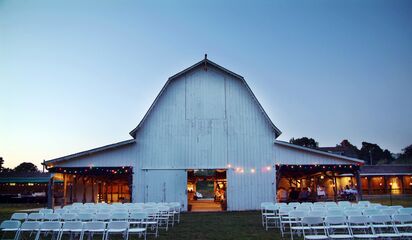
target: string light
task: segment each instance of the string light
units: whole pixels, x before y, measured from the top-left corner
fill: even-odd
[[[255,173],[255,169],[253,168],[249,171],[251,171],[251,173]]]

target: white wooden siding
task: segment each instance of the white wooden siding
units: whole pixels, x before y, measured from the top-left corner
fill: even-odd
[[[85,155],[68,161],[62,161],[55,164],[55,166],[68,167],[80,167],[99,166],[103,167],[126,166],[134,166],[136,161],[135,162],[136,156],[135,152],[136,148],[132,145],[123,146],[118,148],[111,149],[89,155]]]
[[[275,145],[274,148],[276,156],[275,162],[281,164],[295,164],[310,165],[319,164],[326,165],[331,164],[329,165],[338,164],[355,164],[357,163],[341,159],[338,157],[328,156],[307,151],[297,149],[285,146],[279,145]]]
[[[161,96],[136,135],[137,143],[136,150],[140,171],[159,169],[225,169],[230,164],[235,167],[241,167],[245,169],[244,174],[235,173],[233,169],[229,169],[227,174],[228,186],[228,210],[234,210],[259,209],[261,201],[268,201],[274,199],[273,185],[274,177],[274,171],[262,173],[260,169],[274,164],[273,142],[275,138],[275,133],[243,81],[212,67],[205,72],[201,66],[192,71],[171,81]],[[144,179],[137,177],[135,182],[138,189],[145,189],[149,176]],[[146,201],[145,196],[137,193],[137,200]],[[150,178],[154,185],[158,184],[158,178]],[[182,185],[175,185],[175,191],[181,191]],[[258,170],[253,174],[249,172],[251,168]],[[160,196],[151,196],[156,200]]]

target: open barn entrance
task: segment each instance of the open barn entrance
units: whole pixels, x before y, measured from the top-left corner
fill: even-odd
[[[359,165],[276,165],[277,199],[280,202],[305,202],[328,201],[333,201],[346,200],[353,201],[361,199],[362,195],[361,188],[362,190],[359,172]],[[345,177],[348,173],[353,177]]]
[[[49,183],[49,198],[54,200],[48,204],[51,205],[62,205],[71,204],[75,202],[92,202],[96,203],[101,202],[111,203],[118,202],[131,202],[132,171],[131,167],[92,167],[61,167],[47,168],[50,172],[54,173],[54,176]],[[54,183],[57,179],[63,182],[63,186],[60,192],[56,192],[54,189]]]
[[[188,170],[187,172],[188,178],[187,182],[188,202],[188,211],[196,212],[215,211],[225,211],[227,207],[226,191],[227,187],[226,170],[212,169],[206,170]]]

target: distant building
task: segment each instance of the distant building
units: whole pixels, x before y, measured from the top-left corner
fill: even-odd
[[[0,172],[0,202],[7,202],[11,203],[22,202],[46,202],[47,198],[47,192],[48,184],[53,174],[49,173],[33,172],[26,173],[4,172]],[[62,182],[58,180],[56,187],[60,185]]]

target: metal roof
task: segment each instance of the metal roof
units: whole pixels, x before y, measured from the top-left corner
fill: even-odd
[[[131,139],[129,140],[107,145],[100,147],[84,151],[69,155],[53,159],[49,160],[43,162],[43,165],[46,165],[57,162],[64,161],[80,157],[97,153],[98,152],[100,152],[108,150],[113,149],[127,145],[135,143],[135,139]]]
[[[348,157],[341,155],[330,153],[323,151],[306,147],[301,146],[293,144],[287,142],[281,141],[276,140],[274,143],[279,145],[296,149],[300,149],[299,150],[313,153],[326,156],[332,157],[340,159],[354,162],[362,164],[364,163],[364,161],[359,159]]]
[[[217,64],[206,58],[205,55],[205,59],[200,61],[197,63],[170,77],[165,84],[146,113],[143,118],[137,126],[129,134],[134,138],[136,138],[136,133],[140,128],[145,121],[148,116],[158,100],[169,84],[172,80],[177,78],[191,71],[200,66],[205,65],[209,65],[214,67],[240,80],[251,94],[254,100],[260,109],[264,116],[268,121],[274,130],[276,134],[276,138],[280,136],[282,132],[276,127],[263,108],[252,91],[243,77]]]

